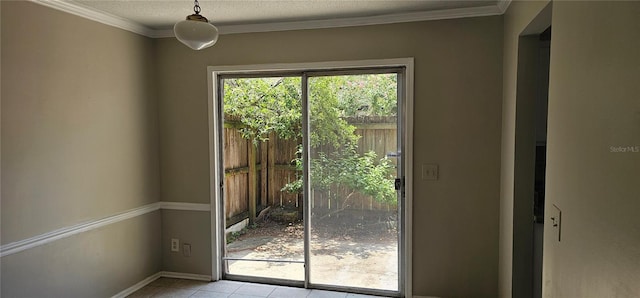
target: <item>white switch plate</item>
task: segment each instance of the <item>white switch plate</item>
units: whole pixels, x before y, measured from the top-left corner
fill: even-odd
[[[562,212],[559,207],[558,207],[554,204],[552,204],[553,208],[551,208],[551,213],[550,218],[552,226],[553,229],[556,234],[558,242],[562,241],[561,240],[561,230],[562,216]]]
[[[184,243],[183,246],[183,255],[186,257],[190,257],[191,255],[191,245],[187,243]]]
[[[438,165],[436,164],[422,164],[422,180],[438,180]]]
[[[171,251],[174,252],[178,252],[179,250],[179,239],[174,238],[172,239],[171,240]]]

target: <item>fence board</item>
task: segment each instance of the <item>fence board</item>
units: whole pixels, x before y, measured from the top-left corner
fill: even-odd
[[[286,140],[277,138],[275,134],[271,134],[268,141],[262,143],[255,148],[255,165],[251,166],[249,160],[249,146],[253,146],[251,142],[243,138],[239,131],[240,126],[235,119],[230,119],[229,124],[225,122],[223,146],[223,155],[225,174],[224,198],[225,202],[225,214],[227,218],[231,218],[249,210],[249,186],[250,173],[249,168],[255,168],[256,182],[256,204],[263,207],[283,205],[302,208],[302,196],[280,191],[285,185],[297,179],[295,167],[291,163],[296,156],[297,147],[301,140],[297,139]],[[374,151],[378,158],[383,158],[388,153],[397,151],[397,136],[395,126],[396,117],[360,117],[346,119],[357,128],[355,132],[361,136],[358,142],[358,153],[362,154],[369,151]],[[344,196],[348,195],[348,190],[343,187],[334,187],[327,193],[313,190],[310,199],[314,212],[324,213],[341,207],[338,202],[330,198],[332,193],[338,193]],[[372,198],[356,193],[351,198],[346,209],[357,210],[396,210],[396,206],[378,202]],[[333,148],[318,148],[316,152],[323,151],[329,153],[334,149]],[[393,164],[397,164],[396,158],[389,158]]]

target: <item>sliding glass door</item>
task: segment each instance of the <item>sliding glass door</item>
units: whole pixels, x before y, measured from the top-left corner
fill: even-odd
[[[367,69],[227,74],[218,76],[218,100],[220,142],[221,206],[220,210],[222,241],[221,261],[223,278],[394,296],[402,294],[403,207],[402,128],[403,68],[367,68]]]
[[[394,182],[397,177],[401,177],[398,160],[400,151],[398,140],[398,73],[387,70],[379,72],[340,72],[310,73],[307,78],[308,118],[309,131],[307,141],[308,154],[306,172],[308,176],[307,200],[309,207],[307,226],[309,233],[308,272],[310,284],[339,288],[343,287],[395,291],[399,290],[400,207],[401,198],[395,188]]]
[[[225,226],[224,271],[229,277],[248,280],[267,279],[283,283],[301,283],[305,280],[304,261],[304,229],[301,190],[282,191],[294,186],[301,176],[300,170],[291,164],[301,146],[302,136],[302,119],[301,76],[276,76],[256,77],[230,76],[221,80],[220,85],[223,101],[222,150],[224,178],[223,204]]]

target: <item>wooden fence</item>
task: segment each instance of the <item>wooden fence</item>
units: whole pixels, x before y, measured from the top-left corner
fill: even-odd
[[[269,135],[269,141],[259,143],[256,147],[251,140],[244,139],[239,131],[239,122],[233,120],[225,121],[224,130],[223,153],[225,176],[224,196],[227,224],[231,224],[248,217],[252,221],[260,210],[268,206],[285,206],[302,210],[302,195],[280,191],[285,185],[298,179],[297,172],[292,161],[296,158],[297,146],[301,143],[301,139],[280,139],[275,134]],[[396,117],[356,117],[346,119],[351,124],[357,127],[355,133],[361,136],[358,142],[358,150],[360,154],[374,150],[380,159],[389,153],[397,151]],[[395,210],[396,206],[375,201],[372,197],[355,194],[350,199],[347,209],[364,210]],[[313,191],[311,203],[313,208],[324,213],[339,207],[337,202],[332,202],[325,194]],[[395,164],[395,158],[389,159]]]
[[[358,146],[357,150],[360,155],[370,151],[374,151],[379,158],[382,158],[390,153],[394,154],[398,152],[397,143],[397,134],[396,117],[370,116],[364,117],[352,117],[346,118],[347,122],[356,127],[355,134],[359,135]],[[396,210],[397,206],[394,204],[390,204],[377,201],[371,197],[356,193],[347,202],[346,209],[353,210],[364,210],[385,211]],[[328,213],[333,210],[342,208],[342,202],[338,202],[325,192],[319,191],[312,191],[311,196],[312,211],[318,214]],[[349,193],[343,188],[334,188],[329,192],[341,194],[343,198]],[[397,160],[394,156],[388,159],[397,167]],[[325,149],[324,150],[329,151],[332,149]]]

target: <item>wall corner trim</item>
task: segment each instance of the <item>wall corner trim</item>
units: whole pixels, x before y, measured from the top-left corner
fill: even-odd
[[[210,204],[187,203],[181,202],[157,202],[138,207],[102,218],[85,222],[70,226],[65,227],[49,232],[25,239],[0,246],[0,257],[4,257],[13,254],[61,239],[92,230],[142,215],[162,209],[165,210],[205,211],[211,211]]]
[[[497,8],[500,10],[501,14],[504,14],[508,8],[512,1],[513,0],[499,0],[497,4]]]

